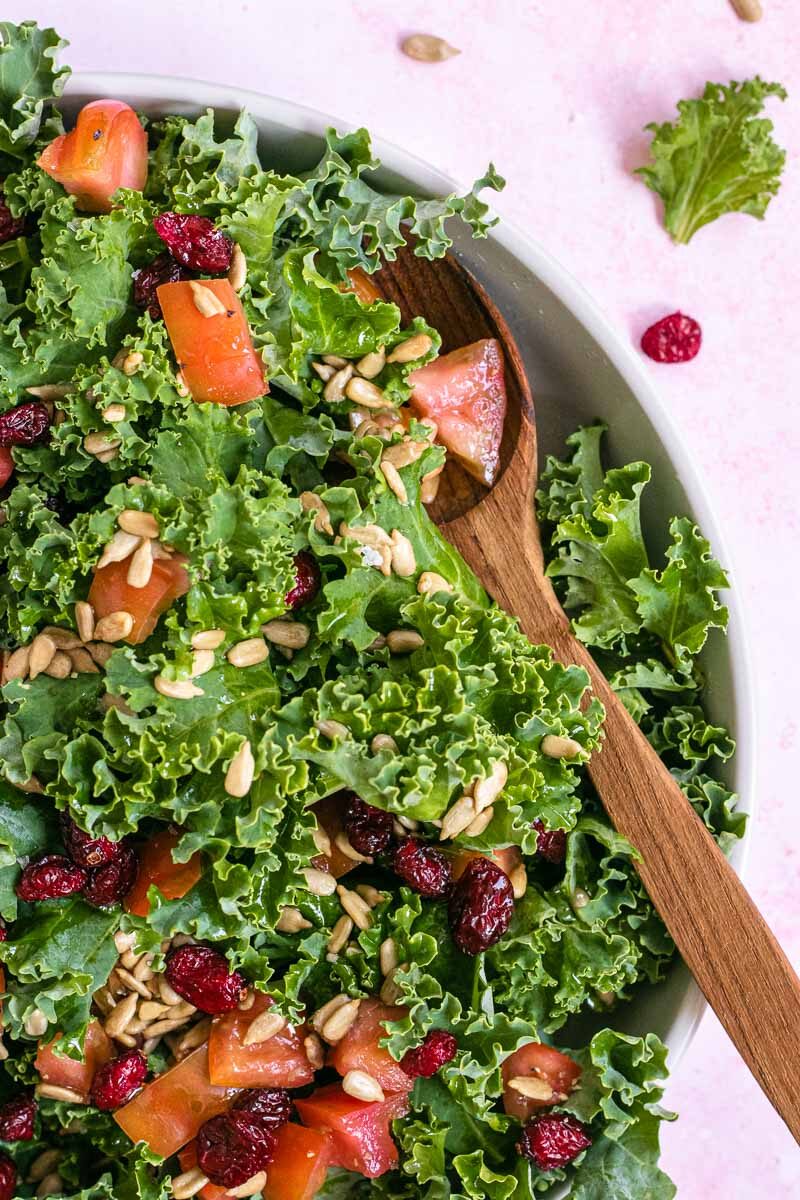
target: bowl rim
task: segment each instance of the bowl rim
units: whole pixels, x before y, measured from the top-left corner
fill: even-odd
[[[741,811],[749,814],[745,836],[733,847],[730,857],[737,874],[745,880],[758,816],[754,749],[757,744],[757,718],[751,648],[736,586],[736,559],[719,527],[693,451],[689,448],[632,343],[618,331],[588,291],[546,248],[514,222],[504,217],[488,234],[546,286],[587,331],[622,378],[656,432],[686,494],[691,513],[731,576],[732,586],[725,599],[729,614],[726,648],[731,671],[737,750],[732,772]],[[183,76],[121,71],[74,71],[67,80],[64,98],[80,92],[96,96],[133,94],[166,109],[170,102],[193,108],[247,109],[256,117],[280,122],[300,133],[322,138],[329,125],[343,131],[356,130],[359,124],[307,105],[245,88]],[[372,135],[372,147],[384,170],[412,179],[422,192],[466,190],[463,184],[417,155],[384,138]],[[697,985],[691,980],[665,1038],[672,1073],[688,1048],[708,1007]]]

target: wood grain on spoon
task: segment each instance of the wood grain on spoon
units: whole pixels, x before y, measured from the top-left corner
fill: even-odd
[[[534,507],[537,454],[533,400],[519,353],[505,321],[477,282],[452,257],[431,264],[403,251],[396,262],[387,264],[376,279],[387,297],[399,304],[406,319],[419,313],[441,332],[445,351],[487,336],[497,337],[504,347],[509,410],[501,455],[501,477],[489,492],[454,464],[447,464],[433,516],[499,604],[517,617],[531,640],[550,644],[561,661],[584,666],[606,711],[604,744],[588,765],[592,780],[614,825],[640,852],[639,872],[654,904],[701,989],[757,1081],[800,1143],[800,982],[751,898],[670,774],[602,675],[584,646],[575,637],[546,576]]]

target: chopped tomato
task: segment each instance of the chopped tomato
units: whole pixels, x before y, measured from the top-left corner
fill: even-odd
[[[182,1173],[191,1170],[197,1166],[197,1157],[196,1142],[192,1141],[179,1151],[178,1158]],[[220,1200],[228,1195],[227,1188],[208,1182],[197,1194],[203,1200]]]
[[[58,1036],[48,1044],[39,1046],[34,1064],[44,1082],[69,1089],[87,1097],[97,1069],[111,1059],[114,1054],[114,1046],[98,1021],[91,1021],[88,1025],[84,1043],[84,1060],[79,1061],[62,1054],[57,1054],[54,1049]]]
[[[408,1093],[401,1092],[388,1096],[381,1102],[365,1102],[348,1095],[340,1084],[334,1083],[320,1088],[304,1099],[295,1100],[295,1105],[305,1125],[331,1133],[333,1148],[332,1164],[357,1172],[369,1178],[376,1178],[398,1165],[399,1155],[390,1130],[391,1121],[405,1115],[409,1110]]]
[[[163,284],[156,290],[174,353],[186,384],[194,400],[233,406],[261,397],[269,390],[264,378],[262,361],[254,349],[246,317],[240,301],[227,279],[181,281]],[[197,306],[192,286],[199,282],[225,310],[212,316],[205,316]]]
[[[145,918],[150,913],[150,903],[148,899],[148,888],[154,884],[168,900],[183,898],[202,876],[202,856],[198,851],[185,863],[175,863],[171,854],[181,838],[181,833],[167,829],[158,833],[139,848],[139,869],[136,881],[124,900],[126,911]]]
[[[503,1100],[505,1112],[525,1122],[537,1111],[561,1102],[568,1097],[580,1079],[581,1069],[575,1061],[551,1047],[536,1042],[524,1046],[508,1057],[501,1066],[504,1087]],[[535,1076],[551,1089],[552,1097],[544,1096],[540,1099],[525,1096],[508,1085],[513,1078]]]
[[[38,160],[39,166],[76,198],[77,207],[88,212],[108,212],[112,209],[111,198],[120,187],[142,191],[147,177],[147,136],[134,110],[124,102],[108,99],[92,101],[81,109],[74,130],[56,137],[45,149]]]
[[[349,286],[343,285],[345,290],[352,291],[364,305],[368,305],[385,299],[373,280],[362,268],[358,267],[347,270]]]
[[[413,1086],[413,1080],[405,1073],[400,1065],[379,1042],[388,1036],[383,1022],[400,1020],[407,1016],[408,1010],[402,1006],[387,1006],[374,997],[362,1001],[355,1021],[343,1038],[336,1044],[329,1057],[329,1062],[343,1077],[349,1070],[362,1070],[377,1080],[385,1092],[408,1092]]]
[[[7,483],[14,471],[15,465],[11,450],[5,447],[0,447],[0,489]]]
[[[113,562],[95,571],[88,598],[98,620],[114,612],[130,612],[134,619],[133,628],[126,641],[133,645],[140,644],[153,632],[160,617],[177,599],[189,590],[190,580],[184,564],[187,560],[182,557],[154,560],[150,580],[143,588],[132,587],[126,580],[131,561]]]
[[[484,339],[438,358],[408,376],[412,386],[411,407],[418,418],[432,418],[438,425],[438,438],[470,474],[489,487],[497,477],[506,408],[506,395],[503,358],[500,343],[495,339]]]
[[[305,1053],[301,1033],[288,1025],[264,1042],[245,1045],[244,1038],[253,1020],[272,1005],[271,998],[257,991],[253,1005],[248,1011],[234,1010],[214,1019],[209,1042],[209,1066],[210,1078],[215,1084],[238,1087],[274,1087],[297,1088],[314,1081],[314,1071]]]
[[[521,851],[515,846],[498,848],[487,854],[468,850],[458,851],[452,859],[452,869],[454,880],[458,879],[472,860],[476,858],[487,857],[493,859],[509,877],[522,860]]]
[[[262,1194],[265,1200],[313,1200],[324,1181],[331,1160],[332,1150],[331,1140],[328,1134],[290,1122],[277,1131],[274,1154],[267,1170],[267,1182]],[[212,1196],[204,1200],[215,1200]]]
[[[153,1152],[166,1157],[175,1153],[194,1137],[204,1122],[225,1110],[237,1089],[215,1086],[209,1081],[208,1062],[208,1047],[203,1045],[143,1088],[132,1100],[114,1113],[114,1119],[132,1141],[146,1143]]]
[[[336,837],[343,829],[343,812],[347,801],[345,793],[338,793],[322,799],[312,806],[319,826],[328,836],[331,847],[330,853],[317,855],[312,861],[315,867],[331,874],[336,878],[340,878],[357,867],[358,863],[341,851],[335,844]]]

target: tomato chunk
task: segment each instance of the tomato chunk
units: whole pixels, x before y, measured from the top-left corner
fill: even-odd
[[[336,878],[340,878],[360,865],[342,852],[335,844],[336,836],[343,830],[343,814],[348,801],[348,793],[338,793],[322,799],[312,806],[319,826],[328,836],[331,847],[330,853],[317,855],[312,859],[314,866],[331,874]]]
[[[158,833],[139,848],[139,870],[135,884],[125,897],[124,904],[126,911],[145,918],[151,910],[147,891],[152,884],[169,900],[183,898],[198,881],[202,874],[203,863],[201,854],[197,852],[185,863],[173,862],[172,852],[181,839],[182,833],[167,829]]]
[[[114,1119],[133,1142],[143,1141],[156,1153],[166,1157],[175,1153],[194,1137],[204,1122],[225,1110],[238,1089],[215,1086],[209,1081],[208,1064],[208,1047],[203,1045],[143,1088],[134,1099],[114,1113]]]
[[[382,1102],[365,1102],[348,1095],[339,1084],[334,1083],[318,1089],[307,1098],[294,1102],[304,1124],[331,1134],[333,1146],[333,1165],[355,1171],[369,1178],[376,1178],[398,1165],[399,1156],[390,1131],[390,1122],[405,1115],[409,1109],[408,1093],[400,1092],[389,1096]]]
[[[254,349],[247,321],[240,300],[227,279],[181,281],[159,285],[157,292],[167,329],[178,364],[193,399],[198,402],[210,402],[233,406],[261,397],[269,390],[264,378],[262,361]],[[191,283],[198,283],[212,294],[211,303],[218,300],[225,311],[206,317],[197,306]]]
[[[61,1087],[65,1087],[87,1097],[97,1069],[110,1060],[114,1054],[113,1044],[98,1021],[91,1021],[88,1026],[84,1043],[84,1060],[79,1061],[55,1052],[54,1047],[58,1038],[43,1046],[39,1046],[34,1064],[44,1082]]]
[[[0,447],[0,489],[7,483],[14,471],[15,465],[13,457],[10,449],[6,447]]]
[[[283,1126],[277,1133],[274,1156],[267,1170],[267,1182],[262,1194],[265,1200],[313,1200],[324,1181],[332,1154],[332,1143],[328,1134],[292,1122]],[[216,1200],[212,1196],[205,1200]]]
[[[208,1047],[210,1078],[215,1084],[238,1087],[274,1087],[297,1088],[314,1081],[314,1071],[306,1055],[301,1035],[297,1030],[287,1025],[266,1042],[244,1045],[244,1038],[253,1020],[272,1005],[271,998],[257,991],[253,1006],[247,1011],[233,1010],[214,1019]]]
[[[412,386],[411,408],[419,418],[432,418],[438,425],[438,438],[470,474],[489,487],[495,481],[499,468],[500,452],[506,409],[506,394],[503,355],[497,339],[484,339],[445,355],[411,373],[409,380]]]
[[[477,851],[462,850],[456,853],[452,859],[452,867],[453,877],[456,881],[474,858],[486,857],[491,858],[509,876],[522,860],[522,856],[518,847],[512,846],[503,848],[497,848],[487,855]]]
[[[379,1042],[388,1036],[383,1022],[400,1020],[407,1016],[408,1010],[402,1006],[388,1006],[373,997],[361,1001],[355,1022],[341,1040],[336,1044],[329,1057],[329,1062],[343,1077],[349,1070],[363,1070],[378,1081],[385,1092],[409,1092],[413,1086],[413,1081],[403,1070],[400,1065]]]
[[[370,275],[365,272],[360,266],[347,270],[348,284],[343,289],[354,292],[362,304],[368,305],[385,299]]]
[[[135,588],[128,584],[127,575],[131,561],[111,563],[95,571],[88,598],[98,619],[119,611],[130,612],[134,619],[133,629],[126,640],[133,645],[140,644],[153,632],[160,617],[175,601],[189,590],[190,580],[184,564],[187,560],[181,557],[170,559],[158,559],[154,561],[150,580],[143,588]]]
[[[522,1047],[506,1059],[501,1067],[504,1087],[503,1100],[505,1112],[525,1122],[539,1110],[561,1102],[568,1097],[580,1079],[581,1069],[575,1061],[553,1048],[540,1043],[531,1043]],[[535,1076],[551,1089],[551,1097],[544,1096],[540,1099],[525,1096],[508,1085],[513,1078]]]
[[[38,160],[38,165],[75,197],[78,208],[90,212],[110,212],[112,195],[122,187],[142,192],[147,178],[147,136],[134,110],[122,101],[102,99],[86,104],[80,111],[74,130],[56,137],[45,149]]]
[[[178,1156],[181,1172],[186,1172],[197,1166],[197,1156],[196,1143],[192,1141],[179,1151]],[[197,1194],[204,1200],[220,1200],[228,1195],[226,1188],[208,1182]]]

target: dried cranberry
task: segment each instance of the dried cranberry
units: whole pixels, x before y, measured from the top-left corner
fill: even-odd
[[[366,803],[354,794],[347,807],[344,817],[344,827],[350,844],[362,855],[375,856],[387,849],[392,838],[393,828],[393,820],[391,814]]]
[[[17,1173],[16,1168],[12,1160],[4,1153],[0,1150],[0,1200],[12,1200],[16,1194]]]
[[[452,870],[450,862],[440,851],[414,838],[410,837],[402,840],[396,848],[393,859],[393,869],[407,885],[425,897],[438,898],[445,896],[450,890],[452,883]]]
[[[553,864],[559,865],[564,862],[566,854],[566,831],[562,829],[547,830],[542,821],[538,817],[532,823],[537,832],[537,853],[540,857]]]
[[[83,893],[86,900],[96,907],[108,907],[121,902],[134,885],[138,873],[139,865],[137,854],[129,842],[118,843],[116,858],[90,869]]]
[[[21,1094],[13,1097],[0,1106],[0,1140],[10,1142],[31,1140],[34,1135],[35,1120],[37,1111],[37,1102],[31,1094]]]
[[[64,897],[80,892],[86,881],[86,871],[62,855],[45,855],[28,864],[23,870],[15,890],[19,898],[30,903]]]
[[[543,1171],[565,1167],[593,1143],[586,1127],[574,1117],[564,1113],[549,1113],[538,1115],[526,1124],[517,1147],[519,1153],[532,1160]]]
[[[200,1128],[196,1139],[197,1165],[212,1183],[225,1188],[238,1187],[266,1168],[274,1155],[275,1137],[271,1131],[256,1122],[245,1112],[232,1110],[209,1120]]]
[[[232,1107],[233,1111],[246,1113],[251,1121],[267,1129],[276,1130],[289,1121],[294,1113],[294,1106],[288,1091],[282,1088],[252,1088],[245,1090],[238,1095]]]
[[[679,312],[675,312],[661,319],[649,327],[642,336],[641,345],[644,352],[653,360],[660,363],[672,363],[687,362],[693,359],[699,352],[702,340],[701,326],[694,319]]]
[[[6,926],[0,923],[0,944],[7,941],[8,934]]]
[[[0,414],[0,447],[24,446],[29,447],[41,442],[47,435],[50,425],[50,417],[44,405],[38,401],[29,401],[21,404]]]
[[[300,551],[295,557],[294,561],[295,571],[295,584],[285,596],[285,604],[292,610],[299,609],[313,600],[319,591],[321,580],[320,568],[315,558],[308,551]]]
[[[475,955],[496,943],[508,929],[514,910],[513,889],[507,875],[497,864],[483,856],[470,861],[455,885],[449,903],[449,918],[452,935],[457,946],[466,954]]]
[[[431,1077],[443,1066],[454,1058],[457,1052],[458,1046],[455,1036],[444,1030],[430,1030],[420,1046],[406,1052],[400,1062],[402,1069],[412,1078],[422,1077],[427,1078]]]
[[[153,320],[158,320],[163,316],[156,289],[163,284],[189,279],[189,273],[167,252],[159,255],[148,265],[134,272],[133,279],[133,298],[136,305],[141,308],[146,308]]]
[[[109,1111],[122,1106],[144,1083],[147,1073],[147,1062],[143,1053],[137,1049],[131,1049],[100,1067],[94,1076],[89,1095],[90,1104],[99,1109]]]
[[[20,236],[24,231],[24,227],[25,223],[23,218],[14,218],[5,200],[4,194],[0,191],[0,244],[3,244],[11,240]]]
[[[170,952],[166,962],[165,973],[167,981],[174,991],[203,1012],[214,1015],[233,1010],[238,1005],[246,985],[244,978],[236,971],[231,972],[224,956],[210,947],[194,944],[186,944]]]
[[[67,852],[73,861],[86,868],[95,867],[110,861],[120,853],[120,845],[103,836],[96,838],[79,827],[68,812],[62,812],[60,820],[62,837]]]
[[[233,249],[233,241],[208,218],[199,215],[168,212],[155,217],[153,223],[156,232],[177,261],[190,269],[208,274],[223,274],[229,271]]]

